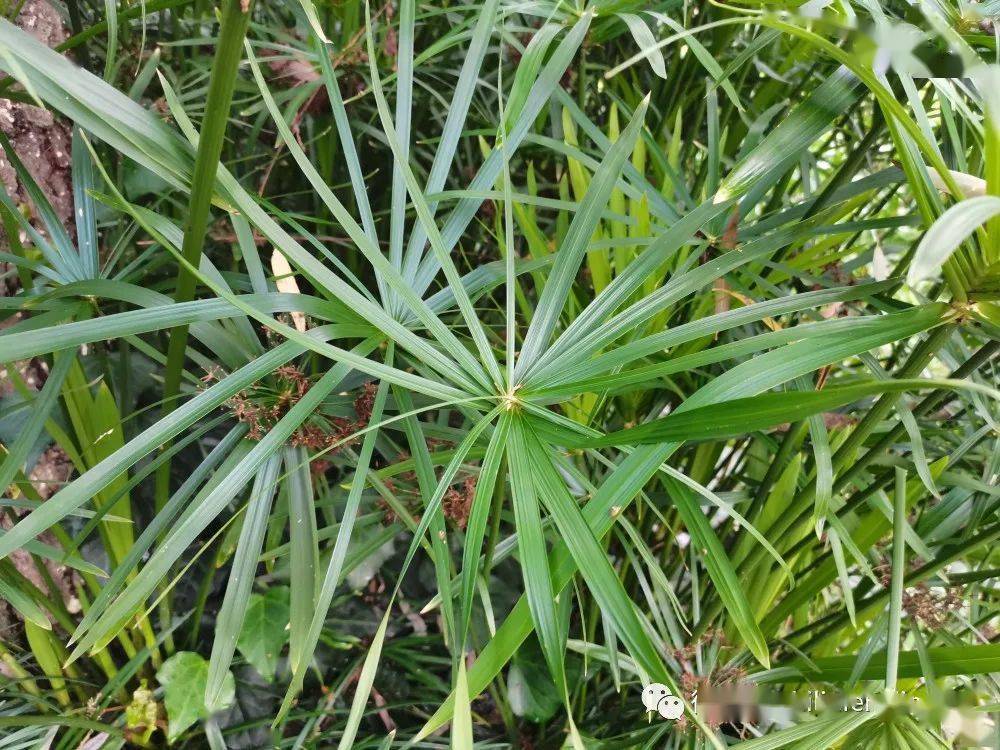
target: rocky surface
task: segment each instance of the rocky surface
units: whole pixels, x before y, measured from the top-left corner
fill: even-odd
[[[60,218],[67,223],[72,219],[71,154],[70,129],[45,109],[0,98],[0,129],[10,140],[17,154],[47,196]],[[67,35],[58,12],[44,0],[27,0],[17,19],[17,24],[47,45],[54,46],[64,41]],[[0,179],[8,193],[21,203],[27,203],[28,197],[9,162],[0,154]]]

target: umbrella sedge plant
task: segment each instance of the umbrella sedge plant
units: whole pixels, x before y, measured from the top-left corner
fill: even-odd
[[[68,748],[165,747],[937,748],[997,742],[1000,659],[997,351],[1000,346],[1000,81],[996,9],[948,2],[770,5],[594,3],[273,3],[154,0],[141,6],[67,3],[70,35],[53,50],[26,31],[20,5],[0,21],[0,93],[11,107],[42,107],[71,133],[69,218],[15,133],[1,136],[5,173],[0,422],[0,625],[0,745]],[[751,684],[794,707],[737,717],[705,709],[706,695]],[[795,697],[827,690],[861,698],[864,710],[802,708]],[[676,695],[684,711],[667,720],[643,701],[650,688]],[[56,455],[64,472],[46,486],[38,473]]]

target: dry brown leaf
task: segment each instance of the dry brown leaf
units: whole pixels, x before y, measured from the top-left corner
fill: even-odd
[[[300,294],[298,286],[291,267],[283,254],[277,250],[273,250],[270,261],[273,274],[274,273],[276,286],[279,292],[293,294]],[[290,313],[295,328],[300,332],[306,332],[306,322],[304,313],[294,311]]]

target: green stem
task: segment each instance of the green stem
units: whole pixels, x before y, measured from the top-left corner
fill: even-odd
[[[203,249],[218,165],[230,110],[235,79],[242,56],[242,46],[251,14],[241,9],[240,0],[226,0],[223,8],[220,33],[210,79],[205,116],[200,133],[182,246],[182,257],[194,267],[198,267]],[[170,330],[164,385],[163,415],[167,415],[175,408],[182,374],[189,326],[176,326]],[[184,266],[179,266],[173,299],[178,303],[193,300],[196,285],[196,277]],[[170,462],[161,467],[157,477],[157,510],[164,504],[169,487]]]
[[[249,5],[245,11],[240,0],[225,0],[222,10],[220,30],[208,88],[205,116],[201,126],[182,245],[182,257],[197,269],[202,254],[220,157],[230,111],[235,81],[242,56],[243,44],[250,18]],[[175,326],[170,331],[164,382],[162,415],[167,416],[176,406],[182,376],[189,326]],[[185,266],[178,267],[174,297],[176,303],[193,300],[196,287],[196,278]],[[164,506],[169,495],[171,460],[162,464],[156,475],[155,505],[157,512]],[[161,446],[161,451],[169,448],[169,442]]]
[[[506,455],[502,460],[498,474],[499,478],[495,485],[490,514],[491,522],[483,558],[483,578],[488,581],[492,567],[495,549],[499,539],[502,512],[506,495],[506,485],[503,479],[506,475],[507,463]]]
[[[891,590],[889,608],[889,620],[887,638],[886,691],[890,696],[896,692],[902,611],[903,585],[905,574],[905,556],[906,470],[897,466],[894,500]]]
[[[66,4],[69,16],[71,28],[75,38],[81,34],[83,29],[81,16],[78,5],[77,0],[68,0]],[[78,63],[85,69],[89,68],[89,54],[87,46],[84,40],[80,40],[76,54]]]
[[[1000,197],[1000,111],[995,111],[990,104],[992,100],[988,99],[984,121],[984,168],[988,194]],[[997,263],[1000,259],[1000,217],[994,217],[987,222],[986,229],[987,240],[983,252],[986,265]]]

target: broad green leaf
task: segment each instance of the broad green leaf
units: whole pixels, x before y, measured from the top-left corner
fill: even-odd
[[[288,641],[288,625],[290,621],[289,592],[286,587],[270,587],[265,594],[250,594],[243,623],[236,645],[240,653],[257,671],[263,677],[269,681],[273,680],[282,648]]]
[[[920,241],[907,273],[907,283],[912,286],[925,279],[933,278],[952,254],[971,234],[988,221],[1000,214],[1000,196],[985,195],[963,200],[951,207],[936,220]]]
[[[211,714],[205,703],[205,691],[208,675],[208,662],[198,654],[190,651],[179,651],[164,662],[157,672],[156,679],[164,689],[164,702],[169,722],[167,735],[170,742],[179,738],[183,732],[199,720],[208,718]],[[227,672],[218,699],[218,709],[231,706],[235,699],[235,682],[231,673]]]

